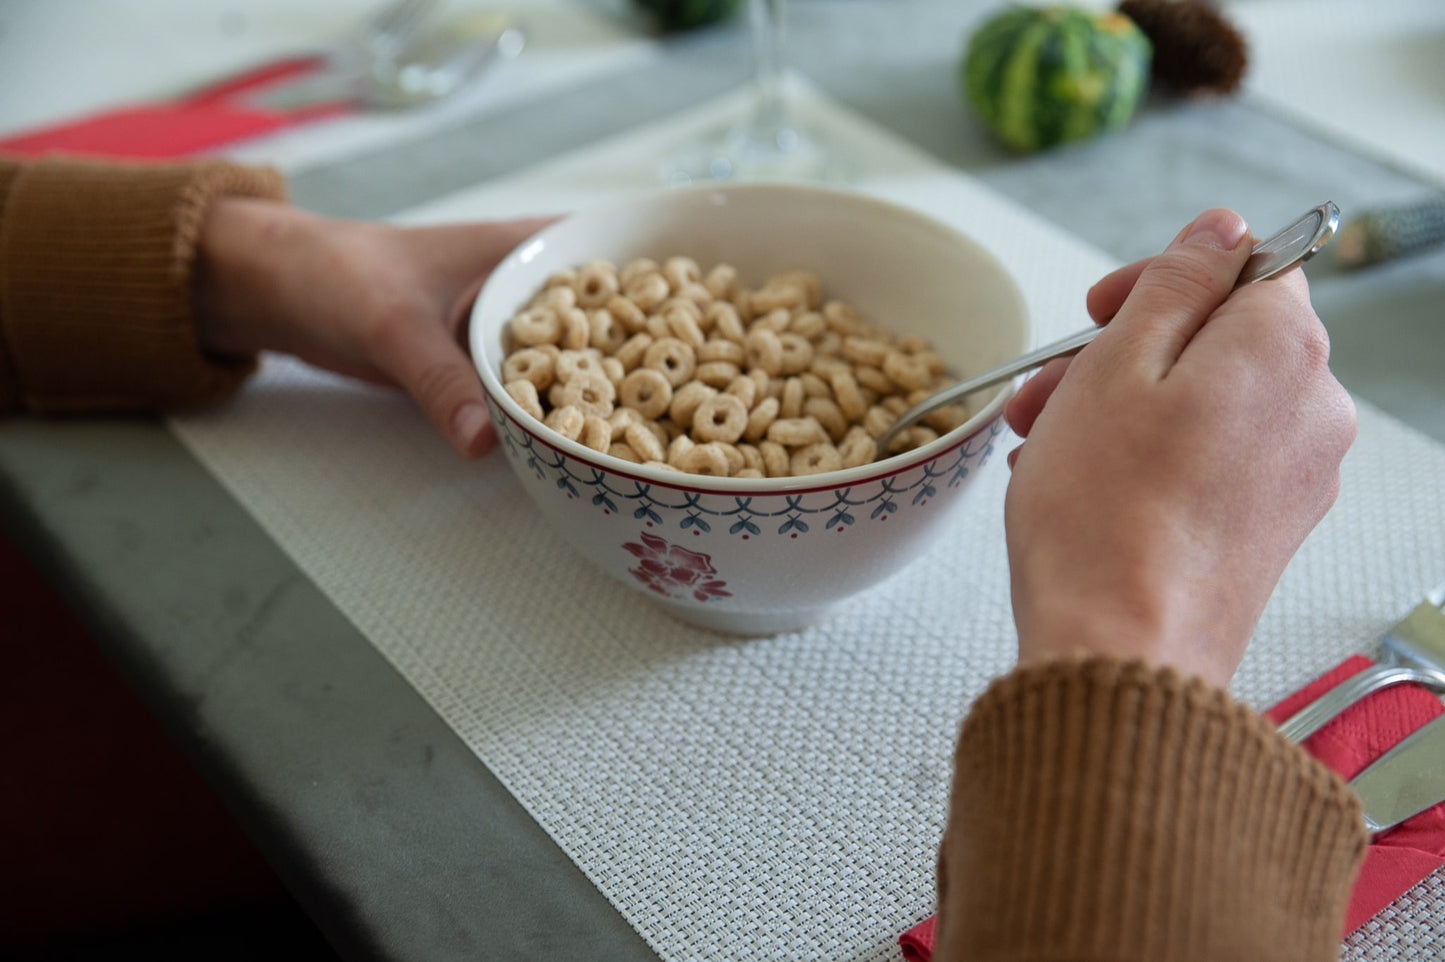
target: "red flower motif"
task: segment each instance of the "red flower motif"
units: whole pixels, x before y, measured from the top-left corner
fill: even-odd
[[[669,598],[684,598],[690,593],[699,603],[722,597],[730,597],[725,581],[710,577],[718,573],[713,566],[709,555],[668,543],[664,538],[641,532],[641,545],[632,541],[621,546],[640,560],[637,566],[628,572],[652,591]]]

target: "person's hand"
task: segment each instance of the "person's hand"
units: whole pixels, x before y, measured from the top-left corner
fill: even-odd
[[[1090,315],[1108,327],[1075,358],[1046,365],[1009,403],[1006,419],[1026,441],[1010,455],[1013,472],[1006,498],[1007,539],[1021,663],[1088,653],[1135,657],[1227,684],[1286,564],[1338,495],[1340,463],[1356,432],[1353,402],[1328,370],[1328,338],[1310,303],[1304,275],[1298,270],[1230,292],[1250,249],[1245,221],[1229,210],[1205,212],[1160,255],[1108,274],[1088,294]]]
[[[468,310],[487,275],[508,252],[548,222],[533,220],[407,228],[327,218],[281,204],[228,197],[212,205],[202,226],[195,289],[197,321],[202,347],[211,353],[244,355],[261,350],[285,352],[335,372],[407,390],[463,457],[477,457],[494,447],[497,435],[487,416],[480,381],[463,345]]]

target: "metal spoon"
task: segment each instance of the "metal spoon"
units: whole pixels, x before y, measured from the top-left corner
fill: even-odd
[[[1328,200],[1256,245],[1235,283],[1235,288],[1274,276],[1308,260],[1330,240],[1339,225],[1340,209]],[[903,413],[877,441],[877,449],[884,453],[898,435],[928,414],[983,388],[991,386],[1038,367],[1055,358],[1073,355],[1091,342],[1104,328],[1095,325],[943,389]]]

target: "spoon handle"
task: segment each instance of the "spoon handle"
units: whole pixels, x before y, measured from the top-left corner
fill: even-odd
[[[1309,259],[1332,237],[1339,223],[1340,211],[1331,201],[1314,208],[1275,234],[1257,243],[1235,283],[1235,288],[1273,276]],[[960,400],[967,395],[1043,365],[1051,359],[1074,355],[1097,337],[1104,327],[1095,325],[1032,351],[1004,364],[965,379],[938,392],[903,413],[886,432],[877,439],[877,450],[886,456],[888,446],[902,431],[937,409]]]

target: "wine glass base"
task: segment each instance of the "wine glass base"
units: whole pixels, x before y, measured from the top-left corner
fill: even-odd
[[[760,130],[745,123],[716,131],[678,152],[663,165],[662,178],[670,187],[704,183],[754,181],[776,181],[841,184],[851,182],[856,174],[851,158],[843,149],[818,132],[789,125]]]

